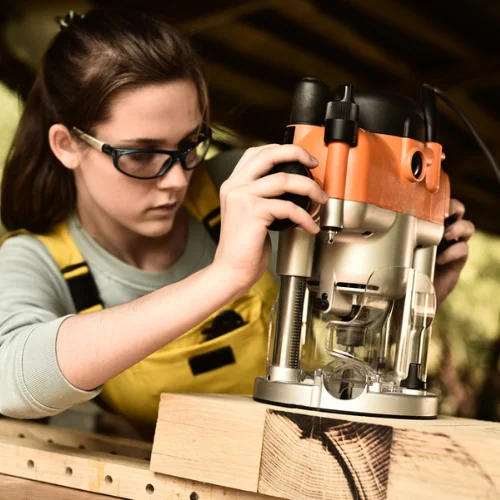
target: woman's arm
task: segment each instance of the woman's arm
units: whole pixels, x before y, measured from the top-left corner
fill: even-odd
[[[213,264],[184,280],[122,305],[94,313],[70,317],[62,323],[57,338],[57,359],[62,372],[69,382],[78,388],[88,390],[95,388],[146,357],[192,328],[208,316],[249,289],[262,275],[268,265],[270,250],[267,228],[275,218],[289,218],[310,232],[317,233],[319,229],[309,214],[292,203],[274,199],[286,191],[308,196],[318,203],[326,202],[326,196],[313,180],[290,174],[277,174],[262,178],[275,164],[287,161],[298,161],[312,168],[318,163],[303,149],[292,145],[281,146],[270,145],[248,150],[243,156],[231,176],[221,187],[221,237]]]
[[[130,302],[94,313],[71,316],[62,323],[57,338],[57,357],[61,371],[74,386],[84,390],[91,390],[117,375],[197,325],[209,315],[237,297],[239,290],[234,286],[232,278],[228,273],[213,264],[180,282],[162,288]]]

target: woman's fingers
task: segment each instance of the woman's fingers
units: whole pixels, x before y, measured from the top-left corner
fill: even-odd
[[[455,261],[463,260],[464,264],[468,256],[468,247],[467,243],[463,242],[457,242],[447,249],[442,253],[437,256],[436,261],[437,265],[445,265]]]
[[[465,213],[465,208],[464,204],[457,200],[458,199],[451,198],[450,203],[450,216],[456,214],[458,219],[462,219]]]
[[[310,214],[292,202],[275,199],[260,199],[257,205],[261,216],[265,219],[267,227],[276,219],[289,219],[311,234],[317,234],[320,230]]]
[[[233,174],[243,169],[255,156],[259,154],[261,150],[278,147],[280,146],[277,144],[268,144],[263,146],[255,147],[248,148],[241,157],[237,164],[233,170]]]
[[[446,230],[444,234],[444,240],[455,240],[468,241],[475,232],[475,226],[471,221],[460,219],[458,221],[449,226]]]
[[[307,196],[312,200],[318,203],[325,203],[328,199],[328,197],[315,181],[309,178],[300,175],[283,173],[277,173],[259,179],[248,185],[248,192],[256,196],[264,198],[272,198],[277,197],[285,193],[291,193],[299,195]]]
[[[295,145],[271,145],[258,148],[254,151],[250,151],[244,155],[234,170],[232,177],[235,176],[246,181],[246,182],[258,179],[266,174],[276,165],[280,163],[297,161],[307,167],[312,168],[318,166],[318,161],[304,149]]]

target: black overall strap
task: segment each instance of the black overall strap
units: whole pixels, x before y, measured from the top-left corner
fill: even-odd
[[[77,313],[84,313],[103,309],[103,304],[94,278],[86,262],[85,261],[61,269],[61,272],[67,284],[75,306]]]

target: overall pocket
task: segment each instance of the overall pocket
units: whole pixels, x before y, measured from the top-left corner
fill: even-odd
[[[108,382],[105,386],[102,396],[104,401],[117,411],[125,413],[135,420],[145,420],[152,421],[156,418],[161,392],[209,393],[252,394],[255,377],[265,374],[267,344],[268,318],[263,317],[262,299],[260,295],[249,293],[215,313],[191,330]],[[215,317],[221,312],[229,309],[236,311],[246,324],[206,342],[206,336],[202,332],[211,326]]]

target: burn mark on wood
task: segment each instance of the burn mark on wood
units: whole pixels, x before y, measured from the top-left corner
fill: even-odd
[[[486,494],[486,498],[498,498],[498,492],[494,481],[488,472],[467,448],[451,436],[440,432],[424,432],[414,429],[400,429],[371,423],[351,422],[337,419],[273,410],[269,410],[269,416],[276,421],[277,428],[303,441],[320,443],[322,449],[332,457],[340,468],[336,472],[330,468],[332,474],[342,474],[345,479],[345,492],[349,491],[353,499],[387,499],[389,484],[389,470],[391,470],[391,484],[398,484],[397,489],[406,482],[417,485],[427,478],[440,477],[453,471],[453,481],[434,484],[436,498],[446,494],[456,498],[470,498],[480,491]],[[297,450],[308,451],[308,448],[300,447],[297,443]],[[284,431],[291,428],[296,428],[296,432]],[[399,494],[406,494],[408,490],[404,489]],[[391,488],[391,495],[398,495]],[[338,498],[328,495],[324,498]],[[283,453],[291,453],[291,448]],[[325,474],[325,468],[321,472]]]
[[[387,426],[360,423],[293,413],[282,411],[271,410],[270,413],[287,420],[297,426],[300,431],[300,438],[304,440],[316,440],[320,442],[324,450],[328,452],[337,462],[346,480],[353,499],[385,499],[387,495],[391,446],[392,446],[392,428]]]

